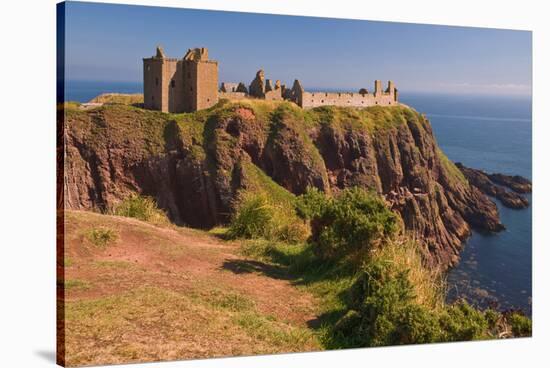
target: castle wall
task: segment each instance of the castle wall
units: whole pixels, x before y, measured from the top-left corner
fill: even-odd
[[[265,100],[283,100],[282,91],[281,87],[276,89],[268,91],[265,92],[264,97]]]
[[[216,61],[206,60],[208,61],[202,61],[197,64],[197,88],[196,105],[194,110],[198,110],[208,108],[214,105],[218,102],[218,65]]]
[[[385,106],[398,104],[393,95],[382,93],[376,96],[370,93],[366,94],[343,92],[307,92],[303,91],[300,99],[301,103],[297,102],[302,108],[312,108],[320,106],[328,106],[326,105],[337,106],[364,107],[379,105],[385,105]]]
[[[182,92],[180,97],[182,102],[182,110],[179,112],[189,112],[196,111],[197,101],[197,67],[197,62],[192,61],[181,60],[182,80]]]
[[[219,92],[236,92],[239,84],[238,83],[222,82],[221,85]]]
[[[249,96],[247,93],[241,92],[218,92],[218,95],[219,99],[239,100],[249,98]]]
[[[144,67],[143,71],[144,89],[144,107],[148,109],[161,110],[162,106],[162,71],[163,67],[161,59],[150,58],[143,60]]]
[[[178,67],[178,63],[177,59],[163,59],[162,78],[162,105],[161,111],[166,112],[173,111],[177,111],[179,106],[181,104],[176,90],[181,90],[182,86],[181,79],[179,77],[181,73]]]

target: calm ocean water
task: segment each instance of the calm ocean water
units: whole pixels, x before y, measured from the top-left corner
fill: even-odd
[[[531,99],[524,97],[437,95],[416,94],[410,96],[402,95],[401,100],[405,103],[426,114],[431,122],[438,144],[451,160],[461,162],[470,167],[512,175],[518,174],[532,179],[532,144]],[[506,226],[506,230],[496,234],[486,234],[475,232],[466,244],[459,265],[451,270],[448,275],[449,290],[448,297],[451,301],[459,296],[483,307],[495,303],[501,309],[519,308],[531,315],[532,279],[532,208],[517,210],[506,208],[496,201],[500,214],[502,223]]]
[[[426,114],[430,120],[439,145],[451,160],[461,162],[468,166],[488,171],[513,175],[518,174],[532,179],[532,150],[531,99],[522,97],[409,94],[401,92],[401,101]],[[449,290],[448,298],[452,300],[462,296],[481,307],[494,303],[503,309],[520,308],[531,315],[532,281],[531,277],[532,255],[532,213],[531,209],[517,210],[505,208],[497,201],[502,221],[507,229],[497,234],[486,234],[475,232],[466,243],[460,264],[448,273]],[[102,93],[110,92],[127,93],[142,93],[142,84],[137,82],[96,82],[68,81],[66,92],[66,100],[85,102]]]

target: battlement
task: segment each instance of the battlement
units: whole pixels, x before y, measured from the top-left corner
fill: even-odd
[[[374,81],[374,90],[371,94],[366,88],[362,88],[357,92],[346,91],[338,92],[328,92],[306,91],[298,79],[294,81],[292,88],[288,88],[277,79],[273,84],[272,79],[266,79],[264,69],[259,69],[248,87],[242,82],[237,83],[223,82],[218,90],[218,61],[210,60],[207,48],[198,48],[188,49],[182,59],[167,57],[162,47],[158,45],[155,56],[143,59],[144,67],[144,104],[146,108],[170,112],[189,112],[211,107],[221,98],[225,98],[235,100],[249,98],[272,100],[285,100],[292,101],[304,109],[330,105],[337,106],[364,107],[379,105],[398,105],[398,91],[393,82],[389,81],[384,91],[380,80]]]

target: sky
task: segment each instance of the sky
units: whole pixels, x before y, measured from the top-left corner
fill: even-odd
[[[400,91],[485,94],[530,95],[532,82],[532,33],[528,31],[505,30],[383,22],[198,10],[142,6],[68,2],[66,8],[65,62],[67,79],[74,80],[141,82],[142,76],[142,58],[153,56],[157,45],[162,45],[168,56],[181,58],[190,47],[208,47],[210,58],[219,61],[219,81],[250,83],[258,69],[263,68],[268,79],[278,79],[290,86],[295,79],[299,79],[307,90],[337,89],[354,91],[364,87],[372,91],[375,79],[393,80]]]

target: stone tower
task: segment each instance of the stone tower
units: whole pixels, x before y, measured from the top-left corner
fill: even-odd
[[[218,102],[218,62],[208,59],[208,50],[204,48],[189,49],[182,59],[168,58],[161,47],[157,47],[156,55],[150,58],[143,59],[144,73],[144,108],[176,113],[183,112],[190,112],[210,107]]]
[[[383,93],[382,86],[382,82],[379,80],[375,80],[375,84],[374,93],[375,97],[379,97]]]

